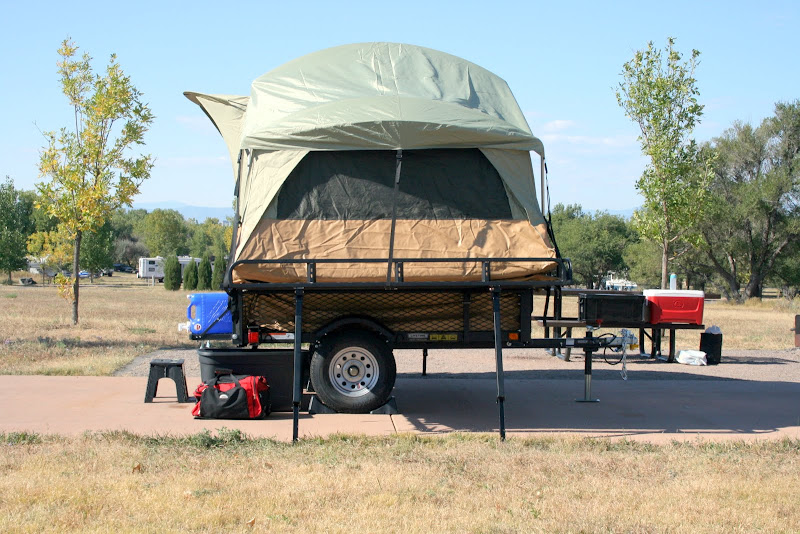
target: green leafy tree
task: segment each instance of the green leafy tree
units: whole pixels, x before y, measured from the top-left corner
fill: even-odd
[[[779,287],[784,298],[791,300],[800,296],[800,243],[797,243],[784,254],[777,260],[774,271],[770,276],[770,280],[778,287]]]
[[[191,237],[189,247],[189,254],[196,257],[201,257],[207,250],[215,250],[218,246],[226,247],[226,226],[215,218],[208,218],[202,223],[197,223],[192,220],[189,224]]]
[[[24,232],[28,235],[38,232],[48,232],[56,230],[59,222],[57,218],[51,216],[43,209],[39,206],[41,203],[38,194],[34,191],[29,191],[19,190],[19,198],[24,214],[25,223],[24,228]]]
[[[163,281],[165,289],[174,291],[180,289],[182,280],[181,273],[181,267],[176,255],[172,254],[167,256],[164,263],[164,279]]]
[[[643,154],[649,158],[649,163],[635,186],[644,197],[643,207],[634,214],[634,225],[643,237],[659,244],[661,249],[661,287],[666,289],[670,261],[700,241],[696,225],[709,201],[708,186],[712,175],[710,154],[701,150],[690,135],[702,116],[703,106],[697,102],[699,93],[694,75],[700,53],[694,49],[689,60],[683,61],[680,53],[673,48],[674,39],[669,38],[666,50],[656,49],[651,41],[646,49],[636,52],[633,59],[623,65],[622,77],[616,95],[619,104],[640,129],[639,139]]]
[[[31,228],[30,212],[14,186],[13,181],[7,176],[5,182],[0,185],[0,270],[7,273],[7,283],[12,284],[11,276],[13,271],[27,268],[27,261],[26,257],[28,232]]]
[[[691,247],[685,253],[678,256],[673,263],[673,272],[677,273],[679,288],[684,287],[691,289],[706,290],[709,284],[716,286],[714,273],[712,269],[708,266],[701,248],[697,248]]]
[[[198,270],[196,261],[192,261],[184,268],[183,279],[183,285],[185,290],[190,291],[197,289],[198,281]]]
[[[206,252],[203,256],[198,268],[198,277],[197,290],[207,290],[211,289],[212,269],[210,260],[208,255]]]
[[[637,283],[640,288],[656,288],[660,287],[661,281],[661,272],[660,249],[659,245],[651,241],[639,239],[637,235],[625,248],[623,252],[623,258],[628,270],[628,278],[632,281]]]
[[[58,65],[62,90],[74,112],[74,125],[56,132],[46,132],[47,145],[42,150],[39,166],[40,174],[50,180],[37,185],[42,204],[51,215],[56,216],[73,241],[73,280],[62,281],[61,285],[71,285],[72,323],[78,324],[79,278],[75,275],[79,269],[81,245],[84,233],[99,228],[110,216],[112,211],[124,205],[130,206],[133,196],[138,193],[140,184],[149,177],[153,162],[149,155],[129,155],[134,147],[143,144],[143,137],[153,119],[151,111],[142,100],[142,96],[122,70],[113,54],[103,74],[93,72],[90,55],[77,56],[78,48],[71,40],[64,40],[58,52],[62,58]]]
[[[113,212],[111,218],[114,239],[126,239],[139,238],[143,235],[144,229],[144,222],[148,214],[147,210],[141,209],[128,209],[120,208]]]
[[[194,219],[189,219],[188,223],[190,236],[189,241],[189,255],[196,257],[202,257],[203,253],[211,247],[213,243],[212,237],[208,233],[206,230],[205,225],[197,223]]]
[[[113,258],[115,263],[120,263],[133,267],[137,264],[138,258],[150,256],[150,252],[144,242],[144,222],[148,214],[145,209],[118,209],[112,215],[111,222],[113,227],[114,249]]]
[[[227,262],[224,255],[224,252],[218,249],[215,258],[214,266],[211,283],[211,290],[218,290],[221,288],[227,268]]]
[[[37,232],[29,236],[27,243],[28,252],[40,265],[42,271],[43,281],[45,276],[53,277],[64,276],[60,273],[69,266],[72,260],[72,243],[67,230],[59,225],[55,230]],[[71,286],[66,285],[59,288],[60,295],[68,295]]]
[[[149,251],[145,245],[141,241],[124,239],[118,239],[113,242],[114,248],[113,255],[114,263],[126,264],[131,267],[136,267],[138,258],[150,256]]]
[[[188,235],[188,228],[182,215],[176,210],[155,209],[144,219],[144,241],[151,254],[165,257],[172,254],[184,255],[188,253],[187,241]]]
[[[84,233],[84,240],[82,246],[80,264],[81,268],[89,271],[92,281],[95,273],[103,269],[111,268],[113,264],[113,256],[114,248],[113,231],[111,223],[108,221],[96,230]]]
[[[722,281],[722,288],[728,299],[761,298],[763,285],[783,256],[790,253],[800,237],[800,100],[790,104],[776,104],[775,116],[766,118],[757,128],[738,122],[712,141],[711,146],[717,153],[712,186],[715,202],[701,226],[705,259],[708,265]]]
[[[557,204],[553,210],[552,215],[553,227],[562,255],[571,259],[574,275],[590,288],[599,287],[603,278],[611,271],[621,271],[625,269],[623,252],[630,238],[630,229],[623,218],[602,212],[593,215],[583,212],[581,206]]]

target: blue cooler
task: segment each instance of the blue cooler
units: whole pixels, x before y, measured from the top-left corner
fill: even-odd
[[[187,309],[187,317],[189,321],[189,331],[191,336],[197,336],[201,334],[222,315],[222,318],[208,330],[207,335],[231,335],[233,331],[231,312],[228,308],[228,295],[223,292],[189,294],[190,303]]]

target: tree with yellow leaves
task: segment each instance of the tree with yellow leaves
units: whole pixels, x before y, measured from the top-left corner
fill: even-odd
[[[39,166],[40,174],[50,180],[37,185],[43,207],[59,220],[73,242],[72,277],[62,281],[61,285],[71,285],[72,323],[78,323],[80,249],[83,233],[95,231],[108,219],[112,211],[122,206],[130,206],[142,182],[149,177],[154,162],[150,155],[131,155],[135,145],[144,145],[143,138],[154,117],[142,96],[122,70],[112,53],[104,74],[94,73],[91,64],[92,58],[86,53],[78,57],[78,47],[68,38],[57,51],[62,59],[58,63],[62,91],[74,110],[74,124],[57,132],[46,132],[47,146],[42,149]]]

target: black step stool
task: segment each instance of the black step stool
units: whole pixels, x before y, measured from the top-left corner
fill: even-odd
[[[189,397],[183,367],[184,359],[179,359],[175,360],[171,359],[153,359],[150,363],[150,369],[144,403],[151,403],[156,396],[159,378],[170,378],[175,382],[176,386],[177,400],[182,403],[194,402],[195,398]]]

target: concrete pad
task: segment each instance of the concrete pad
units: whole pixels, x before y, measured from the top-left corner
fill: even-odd
[[[660,380],[651,378],[622,381],[617,373],[593,382],[593,394],[602,401],[594,405],[574,402],[584,394],[582,374],[576,371],[554,379],[532,378],[529,373],[510,374],[506,382],[506,423],[509,436],[588,436],[635,439],[656,442],[672,440],[703,440],[800,438],[800,382],[758,381],[725,378]],[[86,377],[0,376],[0,388],[7,393],[0,415],[0,432],[28,431],[46,434],[76,435],[89,431],[124,430],[143,435],[185,435],[222,428],[239,429],[249,436],[291,440],[292,431],[291,413],[278,413],[259,421],[197,420],[191,416],[192,404],[176,403],[174,383],[162,378],[156,402],[143,403],[147,377]],[[468,378],[458,374],[424,378],[409,374],[399,375],[394,393],[401,413],[397,415],[300,415],[300,436],[323,437],[336,433],[384,435],[400,432],[438,434],[456,431],[477,432],[498,432],[497,386],[492,373],[478,373]],[[191,391],[200,379],[187,378]]]
[[[21,394],[10,395],[3,407],[0,423],[0,432],[30,431],[44,434],[79,435],[88,431],[126,430],[141,435],[179,436],[199,433],[205,429],[214,430],[221,428],[238,429],[251,437],[265,437],[288,441],[292,438],[292,413],[276,413],[264,420],[247,421],[194,419],[191,413],[194,403],[177,403],[174,383],[168,379],[160,379],[157,397],[153,403],[144,403],[147,377],[63,377],[41,376],[0,376],[0,389]],[[373,435],[391,434],[395,431],[390,417],[365,414],[308,415],[301,414],[299,429],[302,437],[326,436],[335,433],[365,433]],[[187,381],[192,392],[201,379],[189,377]]]

